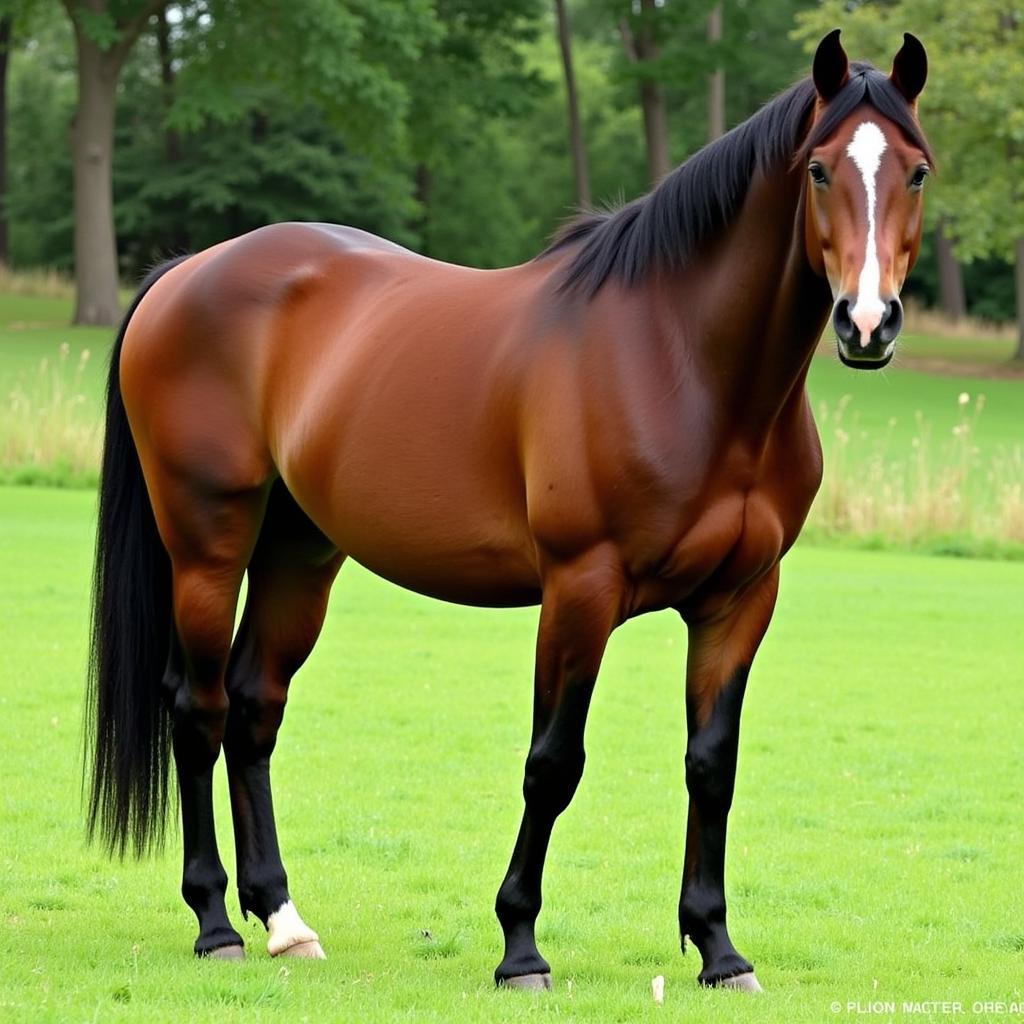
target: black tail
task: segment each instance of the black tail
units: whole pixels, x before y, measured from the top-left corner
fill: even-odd
[[[166,666],[171,628],[171,584],[169,559],[160,539],[122,398],[119,375],[120,353],[128,324],[144,294],[165,273],[187,256],[162,264],[149,273],[124,318],[112,352],[108,383],[104,449],[100,482],[91,631],[91,649],[86,698],[86,772],[91,771],[91,790],[88,802],[88,833],[90,840],[98,833],[106,849],[123,857],[129,845],[137,856],[162,843],[167,807],[170,736],[170,719],[162,700],[160,684]]]

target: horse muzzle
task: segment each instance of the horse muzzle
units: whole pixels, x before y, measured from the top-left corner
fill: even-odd
[[[857,369],[880,369],[890,362],[895,349],[895,341],[903,326],[903,308],[898,296],[883,301],[880,313],[868,318],[856,314],[849,298],[841,297],[834,305],[832,319],[837,338],[838,357],[846,366]]]

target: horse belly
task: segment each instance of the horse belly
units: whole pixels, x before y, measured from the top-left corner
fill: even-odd
[[[533,541],[527,522],[522,483],[517,471],[511,432],[462,401],[430,397],[430,388],[419,387],[414,395],[393,381],[391,385],[361,389],[360,396],[340,388],[337,415],[323,417],[296,457],[285,459],[280,469],[290,490],[320,529],[349,556],[377,574],[411,590],[458,603],[487,606],[509,606],[537,603],[541,594]]]
[[[350,557],[378,575],[412,591],[452,602],[481,606],[516,606],[536,603],[540,597],[540,585],[531,547],[518,527],[490,496],[471,487],[431,486],[438,479],[413,472],[410,466],[393,465],[388,473],[375,464],[355,458],[333,472],[328,501],[320,490],[288,484],[319,527]]]

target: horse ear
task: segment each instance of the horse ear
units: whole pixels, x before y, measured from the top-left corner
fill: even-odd
[[[840,29],[835,29],[824,37],[818,45],[813,62],[813,80],[819,96],[826,102],[830,101],[846,83],[849,77],[849,61],[840,41]]]
[[[910,103],[914,103],[924,87],[927,76],[927,57],[925,49],[919,39],[910,33],[904,33],[904,43],[894,59],[890,80]]]

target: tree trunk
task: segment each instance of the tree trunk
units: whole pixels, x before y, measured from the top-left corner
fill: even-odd
[[[659,83],[652,80],[645,80],[641,85],[641,101],[643,111],[649,176],[652,184],[657,184],[670,170],[667,139],[667,122],[663,94]]]
[[[656,79],[646,74],[641,80],[640,89],[649,175],[652,184],[657,184],[670,170],[668,150],[667,120],[663,93]],[[641,19],[639,35],[634,39],[626,19],[620,20],[619,27],[627,55],[632,62],[640,64],[656,60],[659,52],[652,20],[657,10],[656,0],[641,0]]]
[[[126,4],[114,4],[109,0],[62,0],[74,30],[77,62],[78,101],[70,132],[74,180],[76,307],[74,323],[112,326],[119,320],[118,275],[113,209],[112,166],[117,81],[127,55],[148,20],[167,6],[168,0],[139,0],[126,11]],[[117,32],[117,40],[101,49],[83,25],[82,18],[87,13],[91,19],[105,16],[111,20]]]
[[[1015,278],[1018,336],[1017,349],[1015,355],[1016,360],[1024,361],[1024,237],[1019,237],[1015,244]]]
[[[945,316],[954,322],[960,320],[966,313],[966,302],[962,268],[954,254],[952,244],[945,230],[945,223],[940,221],[936,229],[935,239],[938,270],[940,306]]]
[[[714,141],[725,133],[725,71],[719,66],[709,75],[708,90],[708,142]],[[708,18],[707,36],[709,44],[713,47],[722,40],[722,4],[717,4],[710,12]]]
[[[554,0],[558,24],[558,32],[566,86],[570,141],[575,183],[577,204],[582,208],[589,207],[591,202],[590,186],[586,152],[582,129],[577,90],[572,60],[571,34],[568,14],[565,0]]]
[[[429,166],[423,162],[416,164],[414,175],[414,196],[420,207],[420,214],[413,226],[420,236],[419,250],[423,255],[432,256],[430,240],[431,214],[431,203],[433,187],[433,174]]]
[[[0,266],[5,266],[9,261],[8,240],[6,133],[7,127],[7,85],[9,62],[9,51],[12,31],[13,17],[9,15],[0,18]]]
[[[156,33],[161,71],[162,95],[165,119],[168,116],[174,101],[175,83],[176,76],[173,65],[173,57],[169,26],[165,9],[156,15]],[[180,136],[172,127],[166,127],[164,143],[165,155],[168,163],[176,163],[180,157]]]
[[[76,25],[78,88],[78,105],[71,124],[71,144],[74,170],[75,264],[77,294],[74,322],[78,324],[113,325],[119,320],[118,277],[113,211],[112,180],[112,161],[116,87],[120,64],[109,52],[104,52]]]

